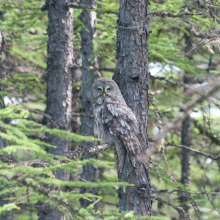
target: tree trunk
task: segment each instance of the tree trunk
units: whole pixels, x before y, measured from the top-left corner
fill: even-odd
[[[182,160],[181,158],[182,170],[181,183],[185,185],[185,186],[189,186],[190,182],[190,159],[191,151],[188,150],[184,148],[182,150]],[[190,143],[191,133],[190,126],[191,118],[189,114],[184,120],[182,123],[182,145],[184,145],[190,147]]]
[[[92,11],[90,12],[83,10],[80,18],[86,28],[85,30],[82,26],[81,33],[81,40],[82,62],[82,66],[97,66],[97,58],[93,56],[93,41],[96,36],[96,12]],[[90,98],[90,92],[89,88],[90,88],[95,77],[95,71],[92,70],[82,69],[82,74],[81,97],[81,113],[88,115],[93,115],[93,110]],[[93,182],[99,179],[99,169],[88,163],[83,167],[83,171],[81,177],[84,180]],[[81,122],[81,133],[87,135],[94,135],[94,118],[88,117],[82,117]],[[89,189],[90,188],[85,188],[80,192],[85,193],[97,194],[98,190],[93,188]],[[95,6],[94,0],[81,0],[80,3],[84,5]],[[82,198],[81,203],[83,208],[87,208],[91,203],[91,202]],[[82,158],[83,160],[91,158],[97,158],[97,155],[85,154]],[[83,143],[89,145],[94,145],[94,142],[87,143]],[[97,204],[96,207],[97,209]]]
[[[75,133],[79,134],[80,132],[80,119],[79,115],[77,115],[73,114],[79,111],[79,106],[80,94],[81,94],[80,90],[80,86],[73,86],[72,97],[72,114],[73,112],[71,123],[72,132]],[[81,74],[81,69],[72,69],[72,71],[73,85],[78,83],[81,81],[81,77],[82,73]],[[81,52],[79,51],[75,51],[74,54],[74,63],[78,66],[80,66],[81,62]],[[72,152],[75,148],[75,145],[71,150]]]
[[[73,59],[73,10],[66,7],[68,0],[58,0],[56,1],[48,2],[48,16],[49,20],[48,25],[48,34],[49,36],[47,50],[48,50],[47,63],[47,104],[46,113],[51,116],[54,122],[58,125],[60,129],[72,131],[71,130],[72,96],[72,75],[70,66],[72,65]],[[67,155],[71,145],[70,140],[64,140],[55,135],[47,135],[47,142],[58,147],[56,148],[49,148],[47,152],[58,155]],[[44,220],[64,220],[65,218],[58,209],[48,207],[44,205],[39,211],[39,219]],[[64,180],[68,180],[68,173],[63,170],[60,170],[55,173],[56,178]],[[54,129],[54,125],[45,117],[42,122],[49,127]]]
[[[189,186],[190,182],[190,159],[191,151],[188,150],[184,148],[182,148],[182,155],[181,162],[182,168],[181,183],[185,185],[185,186]],[[182,132],[181,137],[182,139],[181,144],[186,146],[190,147],[191,132],[190,127],[191,119],[190,115],[186,115],[188,116],[183,120],[182,125]],[[192,47],[192,35],[190,31],[190,29],[188,29],[188,33],[189,31],[190,35],[184,33],[185,43],[186,44],[185,51],[186,54]],[[191,80],[191,78],[185,73],[184,79],[184,83],[187,84],[189,84]],[[180,200],[182,203],[186,203],[188,198],[180,196]],[[184,211],[185,210],[188,214],[189,209],[189,208],[190,207],[185,204],[183,204]],[[192,59],[192,54],[188,54],[190,55],[186,56],[187,58]],[[187,89],[183,90],[186,91],[186,90]]]
[[[1,54],[0,61],[0,79],[4,80],[4,76],[5,72],[4,64],[6,60],[7,56],[6,51],[6,40],[4,35],[0,30],[0,56]],[[7,146],[8,144],[7,145],[7,140],[3,139],[0,136],[0,149],[1,149]],[[4,98],[0,93],[0,109],[5,108],[4,99]],[[5,86],[3,85],[5,84],[0,84],[0,91],[4,91]]]
[[[118,22],[117,43],[117,59],[118,59],[115,73],[113,78],[118,85],[126,102],[136,115],[140,131],[139,140],[145,150],[149,147],[147,131],[148,119],[148,97],[149,79],[150,75],[148,69],[148,48],[149,26],[149,21],[148,0],[138,1],[140,0],[132,0],[128,1],[120,0],[120,9]],[[120,187],[118,195],[119,197],[120,211],[129,211],[134,210],[136,215],[151,215],[152,200],[147,197],[152,196],[152,190],[150,180],[150,169],[148,164],[144,165],[144,166],[137,163],[135,168],[132,166],[127,153],[124,167],[121,181],[129,183],[135,184],[135,187],[131,186],[127,186],[124,191]]]
[[[0,79],[3,80],[4,80],[6,70],[4,66],[4,64],[7,60],[6,44],[6,40],[4,35],[0,30],[0,56],[1,54],[0,61]],[[0,220],[13,220],[13,211],[11,210],[10,212],[6,212],[2,215],[0,216]],[[13,201],[7,200],[3,200],[4,198],[8,198],[12,195],[4,195],[0,196],[0,207],[3,206],[8,203],[12,202]],[[0,149],[1,149],[8,146],[8,141],[0,137]],[[4,99],[4,98],[0,93],[0,109],[5,108]],[[5,88],[4,84],[0,84],[0,91],[4,91],[5,89]],[[7,156],[6,154],[5,156]]]

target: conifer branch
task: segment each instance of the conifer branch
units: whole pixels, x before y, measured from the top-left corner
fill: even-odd
[[[31,187],[32,189],[46,196],[50,199],[56,204],[58,205],[62,205],[64,207],[68,208],[71,212],[75,212],[75,211],[72,206],[67,203],[62,199],[60,199],[53,195],[53,192],[57,192],[55,191],[54,191],[49,188],[45,187],[41,184],[36,184],[29,180],[32,179],[36,181],[37,181],[37,177],[33,176],[27,176],[21,173],[20,173],[10,176],[6,174],[2,174],[1,172],[0,176],[4,177],[6,180],[10,181],[14,181],[14,180],[19,182],[24,185],[27,186]]]
[[[71,152],[67,155],[66,156],[67,159],[66,160],[62,160],[55,158],[54,159],[61,163],[68,163],[70,158],[70,160],[75,160],[84,154],[88,154],[89,153],[94,154],[102,150],[105,150],[115,145],[112,143],[105,143],[105,144],[94,146],[84,146],[80,147],[76,150]],[[18,162],[12,158],[10,158],[4,157],[0,155],[0,160],[5,163],[12,164],[13,164],[17,167],[18,166],[23,166],[42,167],[47,167],[51,165],[52,165],[45,160],[39,159],[27,161]],[[12,169],[12,167],[1,167],[3,168]]]

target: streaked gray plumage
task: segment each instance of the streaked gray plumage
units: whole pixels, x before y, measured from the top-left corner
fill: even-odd
[[[118,158],[118,175],[120,180],[123,168],[126,154],[126,149],[128,153],[133,166],[135,166],[136,160],[142,163],[148,162],[148,157],[144,151],[138,139],[138,135],[139,131],[136,118],[133,112],[127,105],[121,94],[120,90],[117,85],[113,80],[106,78],[102,77],[94,81],[94,82],[91,88],[91,96],[93,104],[93,109],[96,123],[98,131],[98,138],[105,142],[113,142],[115,145]]]

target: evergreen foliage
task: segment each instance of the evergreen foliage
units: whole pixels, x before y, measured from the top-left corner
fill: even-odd
[[[4,77],[0,79],[0,84],[4,86],[4,90],[0,91],[0,96],[4,98],[6,108],[0,109],[0,137],[7,140],[8,145],[0,149],[0,197],[5,203],[0,209],[0,216],[13,209],[14,219],[37,219],[37,206],[40,201],[58,208],[64,213],[67,219],[136,219],[133,212],[123,213],[118,213],[118,205],[117,190],[118,186],[126,186],[127,183],[118,183],[117,177],[115,152],[113,148],[101,152],[98,160],[92,159],[81,161],[79,157],[75,161],[63,156],[55,156],[48,153],[46,148],[55,147],[45,143],[45,134],[49,133],[72,141],[72,145],[75,149],[80,148],[84,141],[94,141],[96,138],[73,133],[56,128],[52,129],[48,128],[41,123],[46,105],[46,76],[45,72],[47,53],[47,12],[39,10],[46,2],[42,0],[0,0],[0,30],[6,35],[8,59],[3,65]],[[189,212],[193,219],[218,219],[219,215],[210,202],[204,192],[217,192],[220,180],[220,159],[216,160],[194,152],[191,157],[191,182],[189,186],[181,185],[181,153],[180,148],[171,144],[181,145],[181,122],[183,118],[177,120],[183,108],[183,103],[195,100],[197,90],[201,94],[210,90],[220,73],[219,45],[200,43],[206,39],[214,39],[207,37],[202,38],[193,34],[193,59],[188,59],[185,54],[185,46],[184,35],[190,36],[193,26],[198,32],[212,34],[219,38],[220,29],[219,20],[210,16],[209,12],[197,4],[201,1],[157,0],[151,0],[150,11],[159,11],[161,16],[152,14],[150,20],[150,28],[152,32],[149,38],[149,64],[152,76],[149,96],[151,101],[148,132],[151,139],[152,154],[151,179],[155,194],[152,212],[153,216],[146,219],[179,219],[179,215],[173,207],[166,204],[160,207],[158,198],[171,202],[177,206],[183,206],[179,200],[181,194],[180,189],[186,191],[188,198],[187,204],[190,208]],[[214,97],[195,104],[191,110],[192,121],[191,126],[191,148],[216,156],[219,152],[220,136],[219,132],[220,123],[219,91]],[[104,0],[97,3],[97,30],[98,36],[94,42],[94,50],[101,67],[116,68],[116,46],[117,14],[103,12],[119,10],[119,1]],[[99,167],[101,171],[100,182],[85,182],[79,178],[83,165],[88,162]],[[74,9],[74,48],[80,48],[80,30],[83,25],[79,18],[82,9]],[[64,169],[74,175],[74,179],[70,181],[57,180],[52,173],[59,169]],[[186,73],[190,77],[192,82],[189,86],[194,89],[190,96],[185,96],[183,80]],[[99,196],[79,193],[82,187],[99,189]],[[94,196],[97,200],[86,209],[80,208],[80,198],[91,200]],[[220,194],[208,194],[219,211],[220,209]],[[186,15],[178,17],[169,17],[160,13],[167,12],[176,15],[187,12],[192,13],[202,13],[199,15]],[[212,11],[216,16],[220,16],[219,1],[209,1],[217,6]],[[44,161],[31,167],[26,164],[29,160]],[[100,71],[103,76],[111,78],[113,73],[109,71]],[[94,205],[99,202],[99,211],[94,211]],[[73,88],[81,87],[81,83],[73,84]],[[212,49],[214,54],[209,53]],[[65,192],[60,190],[66,188]]]

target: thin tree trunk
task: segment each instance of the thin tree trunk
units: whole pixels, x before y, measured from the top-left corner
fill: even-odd
[[[58,0],[56,1],[48,2],[48,16],[49,20],[48,25],[48,34],[49,36],[47,50],[48,50],[47,65],[47,104],[46,113],[52,117],[54,122],[58,125],[60,129],[71,131],[72,96],[72,75],[70,66],[72,65],[73,59],[73,10],[66,7],[68,0]],[[47,142],[58,147],[56,148],[49,148],[47,152],[58,155],[67,155],[71,145],[70,140],[64,140],[55,135],[47,135]],[[64,220],[65,218],[58,209],[53,208],[43,205],[39,211],[38,215],[40,220]],[[63,180],[68,180],[68,173],[63,170],[60,170],[55,173],[56,178]],[[55,126],[46,118],[42,122],[52,129]]]
[[[2,80],[4,79],[5,71],[4,64],[6,60],[7,57],[6,52],[6,40],[4,35],[0,30],[0,57],[1,55],[0,60],[0,79]],[[1,149],[7,146],[8,145],[6,140],[1,138],[0,136],[0,149]],[[0,109],[5,108],[4,99],[4,98],[0,93]],[[5,86],[3,85],[5,84],[0,84],[0,91],[4,91]]]
[[[72,132],[75,133],[80,133],[80,117],[77,115],[75,115],[73,114],[79,111],[79,107],[80,95],[81,94],[80,90],[80,86],[73,86],[72,96],[72,114],[73,112],[71,123]],[[81,74],[81,69],[72,69],[72,71],[73,85],[75,85],[81,81],[81,77],[82,73]],[[80,66],[81,60],[81,52],[77,51],[75,51],[74,54],[74,63],[78,66]],[[75,148],[76,147],[72,147],[71,151],[73,151]]]
[[[139,140],[145,150],[149,147],[147,131],[148,119],[148,95],[149,79],[150,75],[148,69],[148,47],[149,27],[148,0],[138,1],[140,0],[132,0],[128,1],[120,0],[120,10],[118,22],[117,43],[117,59],[118,59],[115,73],[113,78],[119,86],[123,96],[129,107],[132,109],[136,116],[140,131]],[[152,190],[150,180],[150,169],[148,164],[144,165],[144,166],[137,163],[134,169],[127,154],[121,181],[129,183],[135,184],[135,187],[131,186],[127,186],[124,191],[120,187],[118,195],[119,197],[120,211],[129,211],[134,210],[136,215],[151,215],[152,200],[147,197],[152,196]]]
[[[93,41],[96,36],[96,12],[89,12],[83,9],[80,19],[84,23],[86,30],[82,26],[81,33],[81,40],[82,62],[82,66],[97,66],[97,59],[95,56],[93,57]],[[89,88],[90,88],[95,77],[95,71],[92,70],[82,69],[82,74],[81,97],[81,113],[88,115],[92,115],[93,111],[91,101]],[[83,167],[83,171],[81,177],[84,180],[93,182],[99,179],[99,172],[98,168],[93,166],[94,165],[88,163]],[[87,135],[94,135],[94,118],[90,118],[82,117],[81,122],[81,133]],[[97,194],[99,190],[95,189],[84,188],[81,192],[86,193]],[[81,0],[80,3],[84,5],[95,6],[94,0]],[[82,198],[81,203],[82,207],[87,208],[91,203],[91,202]],[[97,155],[86,154],[82,158],[83,160],[91,158],[97,158]],[[89,144],[88,142],[83,144],[94,145],[91,141]],[[97,209],[97,204],[96,207]]]
[[[3,80],[5,76],[6,70],[4,66],[4,64],[7,60],[6,45],[6,40],[4,35],[0,30],[0,56],[1,54],[0,61],[0,79]],[[10,212],[6,212],[2,215],[0,216],[0,220],[13,220],[13,211],[11,210]],[[10,195],[1,195],[0,198],[0,207],[5,205],[6,204],[12,202],[9,200],[4,200],[2,199],[10,197]],[[8,146],[8,141],[0,137],[0,149],[1,149]],[[4,99],[4,98],[0,93],[0,109],[5,108]],[[0,84],[0,91],[4,91],[5,89],[5,88],[4,84]],[[5,156],[7,156],[6,154]]]
[[[190,182],[190,159],[191,151],[188,150],[184,148],[182,150],[181,166],[182,164],[181,183],[184,184],[185,186],[189,186]],[[186,115],[188,116],[183,120],[182,125],[182,132],[181,136],[182,142],[181,140],[182,145],[184,145],[190,147],[191,131],[190,127],[191,119],[190,115]],[[190,30],[188,30],[190,34],[191,35],[184,33],[185,43],[186,44],[185,51],[186,54],[192,47],[192,35],[190,32]],[[184,210],[188,213],[189,209],[189,208],[190,207],[183,203],[186,203],[188,198],[180,196],[180,201],[181,203],[182,201]],[[187,84],[189,84],[191,80],[191,79],[186,72],[184,78],[184,83]],[[192,59],[192,54],[188,54],[190,55],[186,56],[187,58]]]

